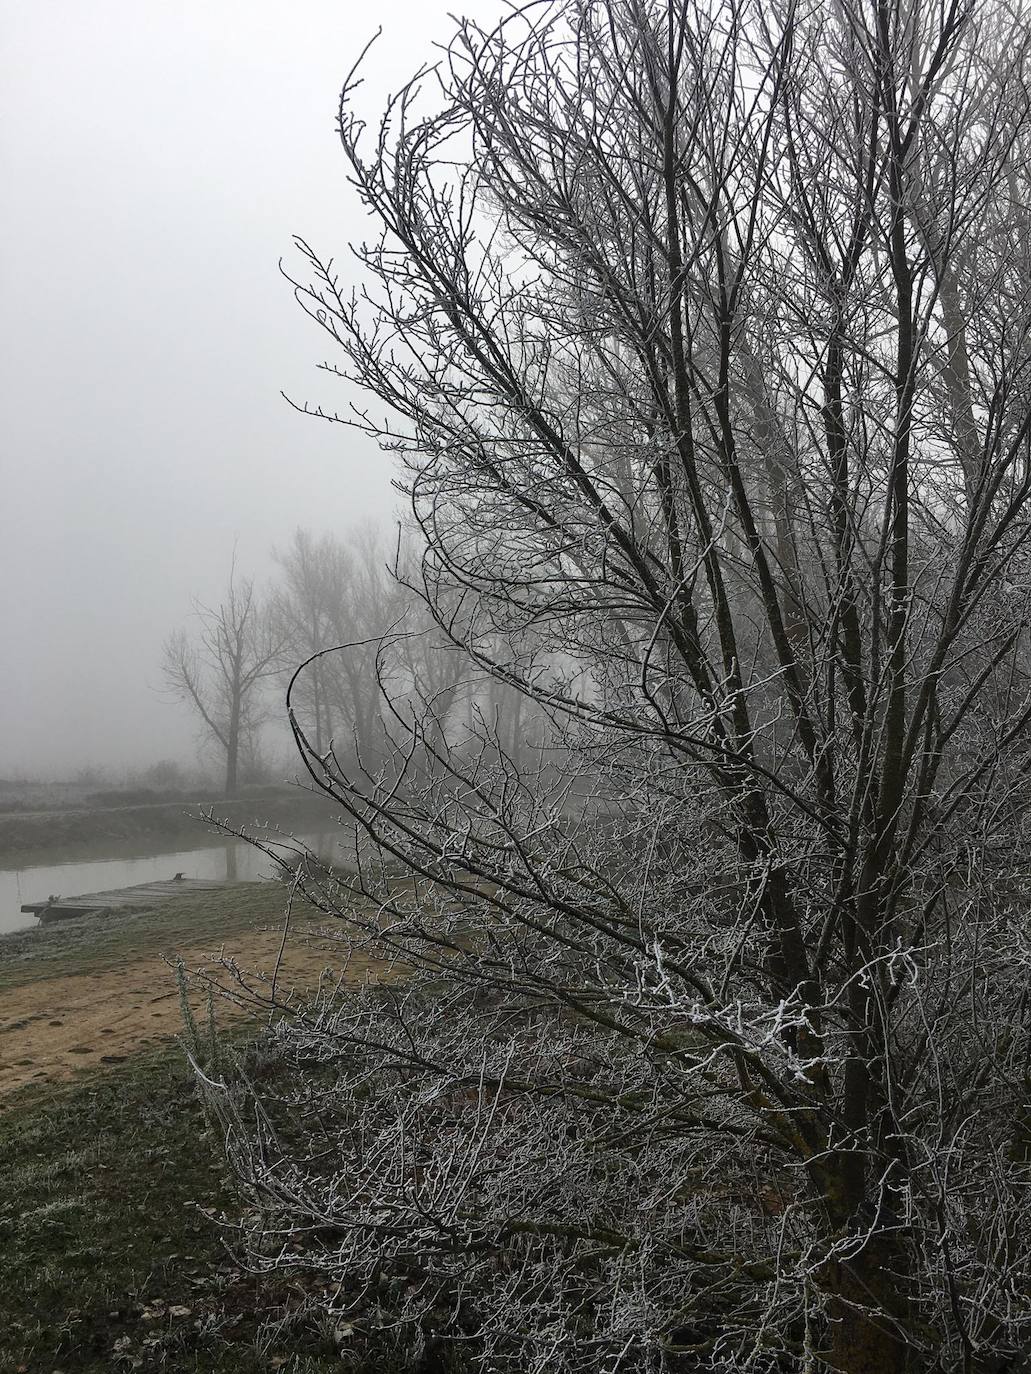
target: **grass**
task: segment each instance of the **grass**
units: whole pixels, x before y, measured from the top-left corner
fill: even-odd
[[[287,894],[280,882],[230,884],[210,892],[175,898],[155,908],[137,912],[112,912],[103,916],[84,916],[0,937],[0,991],[41,979],[109,970],[163,951],[219,942],[224,938],[262,923],[277,921],[282,915]]]
[[[180,1045],[167,1041],[160,1050],[140,1051],[116,1067],[77,1073],[71,1082],[32,1084],[0,1099],[0,1374],[92,1374],[96,1371],[203,1371],[207,1374],[320,1374],[347,1369],[386,1372],[388,1362],[354,1363],[359,1351],[337,1347],[328,1294],[297,1273],[258,1278],[236,1264],[226,1243],[232,1236],[211,1217],[237,1218],[247,1203],[234,1192],[220,1140],[208,1126]],[[224,886],[212,892],[184,895],[148,911],[79,918],[0,938],[0,993],[62,976],[128,968],[165,950],[217,948],[223,939],[281,922],[286,892],[278,882]],[[237,1023],[231,1037],[241,1048],[254,1033]],[[308,926],[301,907],[294,926]]]
[[[94,858],[105,852],[114,858],[129,851],[192,847],[220,843],[220,836],[202,816],[210,809],[218,816],[260,831],[266,827],[265,817],[284,829],[332,828],[335,818],[325,799],[303,788],[288,786],[259,790],[234,800],[203,798],[127,803],[110,799],[113,805],[80,805],[72,809],[25,811],[0,810],[0,858],[6,866],[16,867],[65,861],[74,857]]]
[[[341,1355],[303,1288],[282,1278],[260,1281],[238,1269],[223,1245],[220,1230],[204,1212],[235,1214],[238,1206],[229,1186],[220,1144],[210,1133],[178,1045],[66,1086],[25,1089],[5,1100],[0,1111],[0,1370],[77,1374],[123,1369],[201,1371],[212,1374],[256,1374],[274,1370],[305,1374],[341,1369]]]

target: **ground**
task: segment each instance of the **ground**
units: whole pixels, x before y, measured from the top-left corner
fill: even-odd
[[[333,827],[336,817],[323,796],[300,786],[285,786],[245,789],[245,794],[231,801],[217,796],[179,794],[164,798],[144,792],[96,793],[89,798],[52,791],[45,799],[21,792],[21,804],[0,779],[0,857],[5,867],[23,867],[38,863],[81,860],[138,855],[141,847],[152,844],[166,850],[173,841],[183,848],[218,842],[205,816],[209,814],[260,834],[270,813],[276,816],[276,825],[289,832]]]
[[[115,1062],[178,1034],[183,1025],[173,964],[176,958],[230,990],[228,976],[217,967],[222,951],[258,978],[273,975],[282,942],[283,887],[271,883],[235,885],[196,897],[178,899],[154,911],[61,922],[0,940],[0,1097],[33,1081],[65,1081],[81,1070]],[[325,932],[330,923],[314,914],[297,913],[284,949],[277,987],[285,993],[316,987],[323,971],[341,961],[341,947]],[[231,1019],[246,1014],[235,1002],[220,1000],[221,1016]],[[349,976],[360,978],[369,966],[352,962]]]
[[[227,1175],[220,1142],[204,1118],[177,1036],[183,1024],[172,960],[229,981],[216,962],[220,950],[254,973],[272,975],[281,945],[282,888],[272,883],[242,885],[164,905],[152,912],[67,922],[0,941],[0,1370],[14,1374],[90,1374],[102,1370],[186,1370],[230,1374],[285,1370],[289,1374],[315,1374],[347,1368],[347,1329],[327,1314],[326,1295],[310,1290],[302,1275],[260,1281],[236,1265],[217,1217],[238,1215],[241,1204]],[[341,950],[311,913],[295,912],[276,986],[284,990],[314,986],[325,968],[339,968]],[[258,1028],[252,1014],[218,998],[217,1017],[238,1044]],[[348,977],[376,976],[368,966],[349,965]],[[203,1002],[194,979],[192,1001]]]

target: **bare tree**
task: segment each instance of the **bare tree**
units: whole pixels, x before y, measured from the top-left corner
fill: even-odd
[[[284,578],[272,601],[283,640],[287,677],[295,675],[292,698],[296,718],[319,758],[328,754],[337,768],[359,765],[375,773],[392,750],[389,724],[382,711],[385,696],[397,707],[403,700],[407,720],[418,720],[438,743],[460,737],[458,718],[469,661],[426,611],[419,564],[411,540],[399,540],[392,551],[387,548],[380,531],[369,525],[340,537],[325,535],[318,539],[299,529],[288,551],[277,556]],[[498,698],[498,685],[484,687],[485,695]]]
[[[371,762],[383,755],[378,658],[384,635],[393,623],[402,618],[412,597],[390,572],[390,558],[379,531],[372,526],[350,530],[343,538],[327,534],[319,538],[298,529],[287,552],[277,555],[284,577],[272,600],[284,646],[283,661],[288,678],[303,663],[294,687],[294,709],[318,756],[328,753],[347,766],[361,758]]]
[[[247,750],[255,745],[254,734],[262,718],[258,705],[260,685],[282,668],[283,636],[266,606],[257,597],[252,579],[238,577],[233,560],[225,596],[215,607],[195,600],[194,609],[198,624],[195,637],[180,629],[170,636],[164,648],[163,673],[168,690],[195,710],[206,733],[225,754],[225,796],[237,795],[241,762]]]
[[[328,534],[317,540],[309,531],[297,529],[288,549],[275,555],[283,573],[282,583],[274,592],[273,605],[285,646],[284,656],[290,675],[301,661],[311,659],[311,671],[304,676],[296,696],[316,752],[321,755],[333,734],[333,722],[325,677],[327,668],[319,654],[336,642],[332,630],[340,606],[347,603],[352,585],[353,562],[344,545]]]
[[[426,551],[422,586],[429,615],[476,669],[534,702],[564,731],[556,766],[527,773],[490,729],[459,750],[386,702],[397,764],[377,779],[333,769],[296,724],[312,773],[368,837],[359,878],[306,881],[351,942],[390,962],[404,984],[324,999],[277,1028],[278,1052],[298,1070],[256,1119],[227,1082],[208,1083],[241,1175],[262,1198],[255,1262],[311,1265],[343,1283],[357,1314],[459,1336],[483,1369],[999,1371],[1031,1346],[1027,857],[1031,705],[1031,358],[1028,17],[1021,5],[845,0],[822,6],[670,0],[559,0],[517,7],[492,31],[464,22],[435,70],[404,87],[369,140],[345,87],[339,129],[354,183],[383,235],[362,250],[359,296],[310,250],[297,296],[341,350],[340,368],[388,408],[343,417],[401,453]],[[417,745],[436,752],[434,776],[408,766]]]

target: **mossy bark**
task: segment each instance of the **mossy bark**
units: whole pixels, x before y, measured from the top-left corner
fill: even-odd
[[[873,1236],[861,1252],[849,1260],[828,1264],[821,1279],[829,1297],[826,1359],[829,1366],[843,1374],[912,1374],[914,1353],[905,1333],[911,1287],[911,1255],[907,1246],[892,1235]]]

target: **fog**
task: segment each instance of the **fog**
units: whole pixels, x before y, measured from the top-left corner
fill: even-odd
[[[216,598],[236,544],[239,567],[260,577],[269,573],[270,551],[299,525],[339,533],[359,520],[388,519],[397,502],[388,459],[349,431],[295,415],[279,394],[341,402],[315,367],[325,354],[321,337],[295,304],[276,266],[297,233],[343,257],[347,242],[365,232],[333,130],[340,81],[378,22],[382,26],[363,96],[370,112],[451,27],[444,0],[381,0],[374,10],[338,1],[162,0],[6,0],[2,25],[3,315],[3,639],[6,664],[0,775],[69,776],[90,763],[123,770],[162,758],[194,758],[195,727],[184,710],[158,695],[161,644],[171,629],[187,622],[191,594]]]

